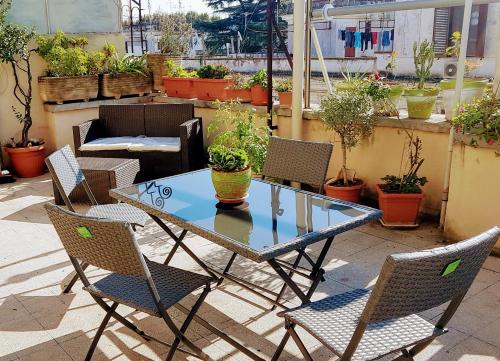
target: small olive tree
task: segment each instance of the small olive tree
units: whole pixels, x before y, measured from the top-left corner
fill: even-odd
[[[172,14],[162,14],[158,15],[160,27],[161,35],[159,43],[161,53],[167,54],[173,56],[181,56],[186,54],[189,52],[193,31],[191,23],[187,21],[186,14],[180,13],[174,13]]]
[[[35,37],[35,33],[34,29],[24,26],[12,23],[7,20],[7,13],[10,8],[10,1],[6,1],[0,0],[0,62],[10,64],[14,77],[14,86],[13,93],[18,102],[22,105],[24,111],[19,111],[13,106],[12,108],[16,117],[23,126],[21,143],[11,145],[25,147],[30,143],[29,135],[29,131],[32,125],[31,109],[32,95],[32,78],[33,78],[30,59],[34,49],[30,49],[29,44]]]
[[[342,176],[344,185],[348,186],[347,165],[347,151],[353,147],[364,137],[369,136],[372,132],[375,119],[372,109],[372,101],[370,97],[366,92],[356,89],[348,89],[350,90],[338,91],[323,98],[321,101],[319,114],[320,118],[329,130],[335,131],[339,135],[342,152]]]

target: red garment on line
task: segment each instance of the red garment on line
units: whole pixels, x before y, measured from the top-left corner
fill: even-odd
[[[371,33],[372,39],[372,44],[375,45],[377,44],[378,38],[378,34],[377,32],[373,32]]]

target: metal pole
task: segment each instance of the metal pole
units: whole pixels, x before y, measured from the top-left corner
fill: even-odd
[[[463,85],[463,80],[465,72],[465,64],[469,34],[470,23],[473,0],[465,0],[464,14],[461,34],[462,34],[459,58],[458,59],[458,64],[456,80],[456,84],[454,98],[454,104],[459,105],[454,112],[457,112],[461,102],[461,96]],[[454,137],[455,132],[452,126],[449,133],[447,158],[444,181],[440,219],[440,227],[444,227],[449,193],[450,179],[453,155]]]
[[[305,5],[304,0],[294,0],[293,23],[294,28],[293,37],[293,71],[292,114],[291,135],[292,139],[300,139],[302,132],[303,99],[303,88],[304,66],[304,33],[303,29],[304,25]]]
[[[131,53],[134,53],[133,38],[133,17],[132,10],[133,12],[132,4],[132,0],[129,0],[129,11],[130,19],[129,17],[130,25],[130,41],[131,47],[130,45],[131,51]]]
[[[267,81],[268,85],[267,102],[267,111],[269,115],[268,126],[272,129],[272,113],[273,103],[272,99],[273,85],[272,81],[273,79],[272,75],[273,67],[273,14],[274,0],[267,0]]]
[[[143,36],[142,17],[142,7],[141,0],[138,1],[139,15],[139,21],[140,33],[141,49],[141,53],[144,54],[144,40]]]
[[[311,33],[313,41],[316,51],[321,68],[325,84],[327,85],[328,91],[331,95],[333,92],[333,88],[331,82],[329,78],[328,71],[324,59],[319,41],[315,27],[312,24],[311,29]]]
[[[311,79],[311,49],[312,51],[311,42],[311,22],[312,4],[312,0],[306,0],[306,6],[305,29],[305,58],[306,56],[305,65],[305,70],[304,93],[304,108],[310,108]]]
[[[366,5],[352,6],[329,8],[326,14],[330,17],[348,15],[352,15],[374,13],[378,13],[398,11],[409,10],[414,10],[430,8],[435,8],[460,6],[464,5],[465,0],[412,0],[408,1],[404,1],[380,3]],[[323,9],[317,9],[312,12],[312,19],[323,18]],[[494,3],[498,2],[498,0],[473,0],[473,4],[476,5]]]

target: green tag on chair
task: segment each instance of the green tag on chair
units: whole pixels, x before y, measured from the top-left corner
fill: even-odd
[[[444,270],[442,271],[441,276],[446,276],[452,273],[457,269],[461,262],[461,259],[458,259],[454,261],[445,266]]]
[[[84,226],[80,226],[76,228],[76,229],[78,233],[81,237],[86,239],[91,238],[92,238],[92,235],[88,228]]]

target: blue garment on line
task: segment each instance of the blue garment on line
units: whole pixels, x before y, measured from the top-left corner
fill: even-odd
[[[354,48],[361,48],[361,32],[355,32],[354,37],[355,35]]]
[[[382,37],[382,41],[381,43],[383,47],[391,46],[390,45],[390,31],[384,31]]]

